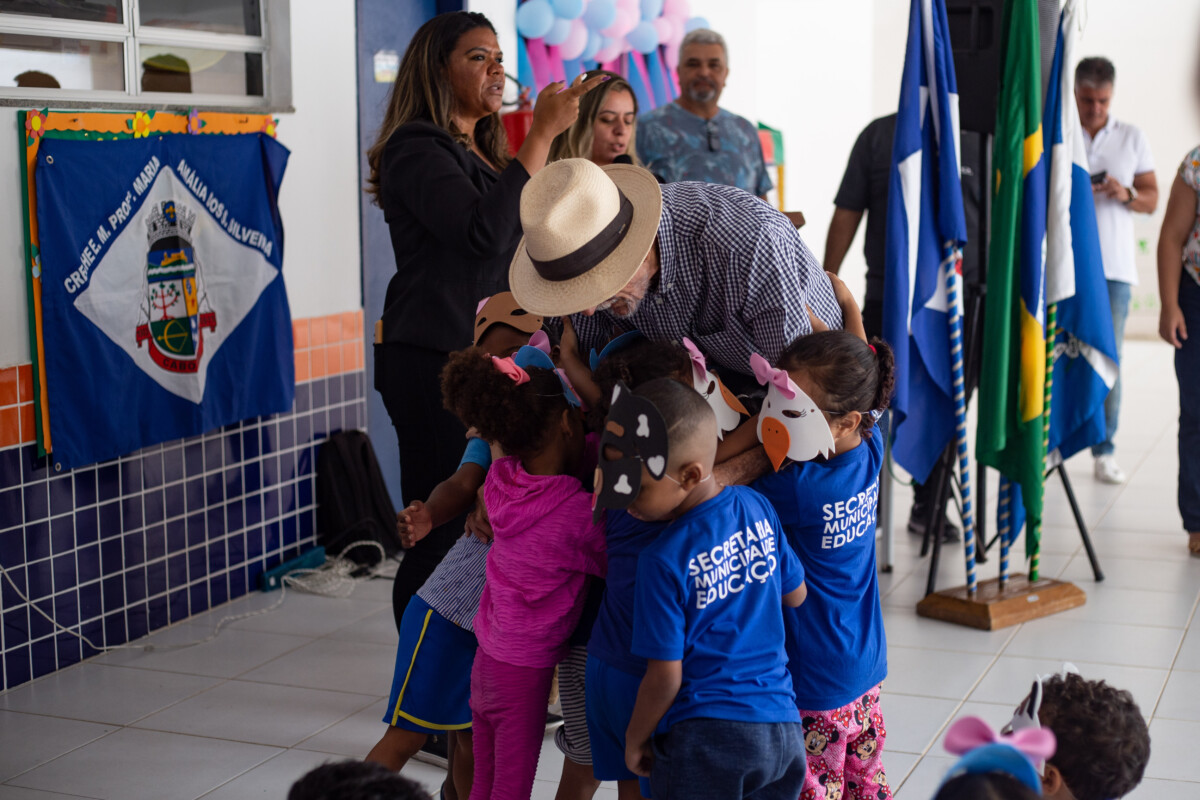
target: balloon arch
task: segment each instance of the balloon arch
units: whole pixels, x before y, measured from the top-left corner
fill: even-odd
[[[525,0],[517,7],[516,20],[519,36],[518,77],[521,84],[537,90],[554,81],[568,81],[583,71],[601,68],[625,75],[633,88],[641,109],[648,110],[673,100],[680,93],[675,69],[678,63],[680,43],[688,31],[709,26],[703,17],[690,17],[689,0]]]

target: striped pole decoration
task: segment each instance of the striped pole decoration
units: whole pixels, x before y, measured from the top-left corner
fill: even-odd
[[[1007,584],[1009,573],[1009,557],[1012,538],[1011,525],[1012,521],[1011,506],[1011,481],[1001,474],[998,493],[997,525],[1000,546],[999,587],[1004,588]]]
[[[1047,308],[1046,337],[1046,372],[1044,392],[1043,423],[1043,449],[1044,453],[1040,484],[1038,490],[1041,494],[1044,508],[1045,484],[1045,464],[1048,451],[1053,380],[1054,357],[1057,322],[1057,304],[1049,304]],[[1031,562],[1029,579],[1032,584],[1039,579],[1042,526],[1040,518],[1035,526],[1034,543],[1034,550],[1031,556]]]
[[[961,253],[951,241],[943,246],[943,260],[949,317],[950,353],[952,369],[952,386],[956,416],[956,437],[960,476],[960,492],[962,505],[963,543],[966,568],[968,593],[974,594],[977,588],[973,513],[967,430],[967,409],[965,396],[964,357],[961,305],[959,290],[959,274],[961,267]]]

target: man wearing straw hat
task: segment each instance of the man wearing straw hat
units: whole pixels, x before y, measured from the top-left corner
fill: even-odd
[[[523,309],[543,316],[570,316],[582,354],[633,328],[654,340],[692,339],[724,377],[750,376],[749,355],[757,352],[773,363],[788,344],[811,331],[810,312],[830,328],[842,328],[841,312],[831,282],[787,218],[754,196],[731,186],[694,182],[660,185],[648,170],[618,163],[601,168],[584,159],[569,159],[550,164],[533,177],[522,192],[520,213],[524,234],[509,269],[510,288]]]

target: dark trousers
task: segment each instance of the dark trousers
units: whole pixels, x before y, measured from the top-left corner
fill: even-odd
[[[426,499],[437,485],[456,471],[466,445],[465,428],[457,418],[443,407],[439,375],[448,358],[447,353],[399,343],[375,344],[375,387],[380,393],[398,437],[403,504]],[[394,582],[393,607],[397,630],[408,603],[440,562],[463,530],[464,517],[459,517],[437,528],[405,553]]]
[[[1185,530],[1192,532],[1200,531],[1200,288],[1186,272],[1182,277],[1179,293],[1179,302],[1189,334],[1182,347],[1175,352],[1175,369],[1179,385],[1180,407],[1178,442],[1178,504]]]
[[[682,798],[689,800],[796,800],[804,787],[807,764],[803,730],[800,723],[755,723],[699,718],[678,722],[664,735],[654,738],[654,762],[651,770],[650,783],[655,800]]]

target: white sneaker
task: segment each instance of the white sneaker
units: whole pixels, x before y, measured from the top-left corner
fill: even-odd
[[[1126,480],[1126,476],[1117,463],[1114,455],[1109,454],[1096,457],[1094,465],[1094,473],[1096,480],[1103,483],[1116,485],[1123,484]]]

